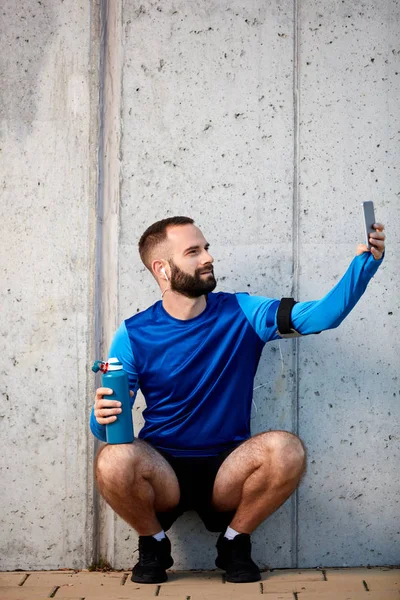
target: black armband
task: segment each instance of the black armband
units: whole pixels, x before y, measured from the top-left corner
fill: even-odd
[[[292,309],[296,302],[293,298],[282,298],[279,305],[277,312],[277,331],[278,335],[282,338],[292,338],[299,337],[302,335],[293,329],[291,319],[291,313]]]

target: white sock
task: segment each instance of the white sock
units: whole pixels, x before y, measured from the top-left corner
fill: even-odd
[[[233,540],[238,534],[239,536],[239,532],[228,526],[226,531],[224,535],[224,537],[228,539],[229,540]]]
[[[161,531],[157,533],[152,536],[154,538],[158,541],[160,541],[166,537],[164,530],[161,530]]]

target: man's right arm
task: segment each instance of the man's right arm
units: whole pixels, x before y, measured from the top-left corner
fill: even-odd
[[[134,358],[128,334],[126,328],[124,321],[117,331],[110,347],[109,358],[115,357],[122,363],[124,371],[128,374],[129,388],[132,394],[131,401],[132,407],[139,387],[138,382],[138,376]],[[93,407],[90,418],[90,428],[94,436],[102,441],[106,442],[106,429],[105,425],[115,419],[110,420],[105,415],[110,408],[117,407],[116,401],[107,400],[107,395],[104,388],[98,388],[96,395],[95,403]]]

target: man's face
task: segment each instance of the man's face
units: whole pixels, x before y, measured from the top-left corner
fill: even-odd
[[[209,245],[200,230],[192,224],[172,227],[168,230],[168,240],[171,252],[168,262],[170,267],[170,277],[171,289],[190,298],[196,298],[213,291],[217,284],[214,276],[212,263],[214,259],[209,253]]]

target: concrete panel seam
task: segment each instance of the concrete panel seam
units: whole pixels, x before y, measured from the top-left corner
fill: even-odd
[[[300,155],[299,142],[300,130],[299,126],[300,116],[299,77],[299,0],[293,0],[293,133],[293,204],[292,208],[293,224],[292,254],[293,266],[291,295],[297,300],[299,290],[299,173]],[[295,338],[292,342],[293,391],[292,396],[292,429],[298,436],[299,428],[299,380],[298,376],[299,364],[299,340]],[[297,489],[292,497],[291,516],[292,539],[291,544],[292,567],[298,567],[298,494]]]
[[[101,266],[103,206],[104,176],[104,120],[103,116],[104,108],[104,92],[105,32],[106,24],[104,16],[104,0],[100,1],[100,45],[99,68],[99,89],[98,126],[99,130],[98,151],[98,170],[96,207],[97,211],[96,226],[95,276],[94,323],[94,346],[95,354],[100,357],[101,353],[101,322],[102,318],[101,311]],[[95,484],[93,480],[93,561],[97,562],[100,554],[99,543],[99,496]],[[93,450],[93,464],[100,445],[99,441],[95,438]]]
[[[93,154],[97,151],[97,157],[95,167],[91,172],[90,190],[91,208],[91,221],[89,234],[90,252],[89,287],[90,298],[88,303],[91,313],[89,352],[95,354],[97,350],[96,332],[97,328],[97,292],[96,288],[97,272],[97,232],[98,224],[97,220],[99,179],[100,114],[99,93],[100,71],[101,35],[100,24],[100,0],[92,0],[90,4],[90,101],[93,108],[91,112],[90,147]],[[97,442],[87,427],[87,472],[86,481],[88,497],[86,515],[87,531],[91,533],[87,537],[86,566],[96,558],[97,554],[96,539],[96,512],[97,504],[92,465]],[[94,382],[92,378],[88,376],[86,385],[87,401],[87,409],[91,408],[90,396],[93,394]]]
[[[121,62],[120,58],[121,30],[121,3],[117,1],[100,0],[100,66],[99,89],[99,126],[97,216],[96,241],[96,292],[95,347],[98,358],[105,356],[108,351],[112,336],[118,326],[118,266],[120,191],[119,186],[121,125],[120,113],[121,97]],[[94,514],[95,547],[95,560],[99,559],[101,554],[105,554],[108,562],[113,563],[114,555],[114,532],[115,514],[105,507],[96,491],[96,498]],[[94,447],[95,454],[99,446],[98,441]]]

